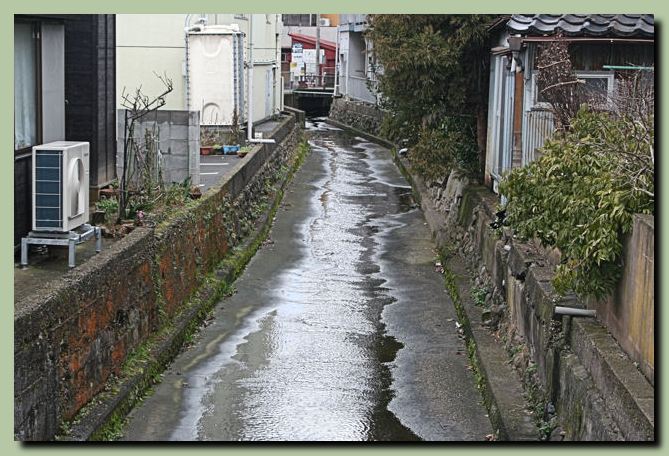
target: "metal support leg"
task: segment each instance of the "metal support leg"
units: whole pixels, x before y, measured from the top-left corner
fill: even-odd
[[[68,243],[69,254],[68,257],[68,264],[70,268],[74,268],[76,264],[75,263],[75,256],[76,242],[74,239],[70,239]]]
[[[101,233],[101,228],[99,227],[95,227],[94,230],[95,230],[96,246],[96,253],[100,253],[102,244]]]
[[[20,263],[22,267],[24,267],[28,265],[28,239],[26,238],[22,238],[21,241],[21,261]]]

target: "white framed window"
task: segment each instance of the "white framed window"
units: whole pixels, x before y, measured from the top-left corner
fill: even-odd
[[[579,80],[583,81],[586,94],[596,106],[602,108],[610,105],[614,94],[615,84],[614,73],[605,71],[603,72],[591,71],[589,72],[576,72],[576,75]]]
[[[599,107],[605,106],[613,98],[615,87],[615,82],[614,73],[609,71],[576,71],[575,73],[577,78],[584,86],[587,96],[592,98],[595,105]],[[532,104],[531,109],[536,110],[545,110],[551,108],[539,90],[537,80],[538,72],[534,71],[531,76],[532,92]]]

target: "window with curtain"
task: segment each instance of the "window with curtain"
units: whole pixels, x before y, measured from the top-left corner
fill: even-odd
[[[37,56],[33,25],[28,23],[14,23],[14,88],[15,150],[19,150],[36,144],[37,140]]]

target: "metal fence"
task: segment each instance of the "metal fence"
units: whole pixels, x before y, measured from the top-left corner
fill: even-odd
[[[341,93],[351,98],[369,103],[376,104],[377,102],[377,98],[376,91],[378,86],[377,82],[363,77],[348,75],[339,83]]]
[[[301,88],[333,88],[335,80],[335,67],[326,67],[321,67],[321,72],[320,76],[315,73],[309,73],[302,75],[291,74],[290,72],[282,72],[284,83],[284,90],[295,90]]]

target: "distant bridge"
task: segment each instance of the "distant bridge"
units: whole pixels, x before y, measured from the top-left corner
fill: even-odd
[[[316,88],[299,88],[284,91],[284,103],[289,106],[303,110],[307,113],[307,116],[319,116],[328,115],[334,91],[333,87],[318,87]]]

